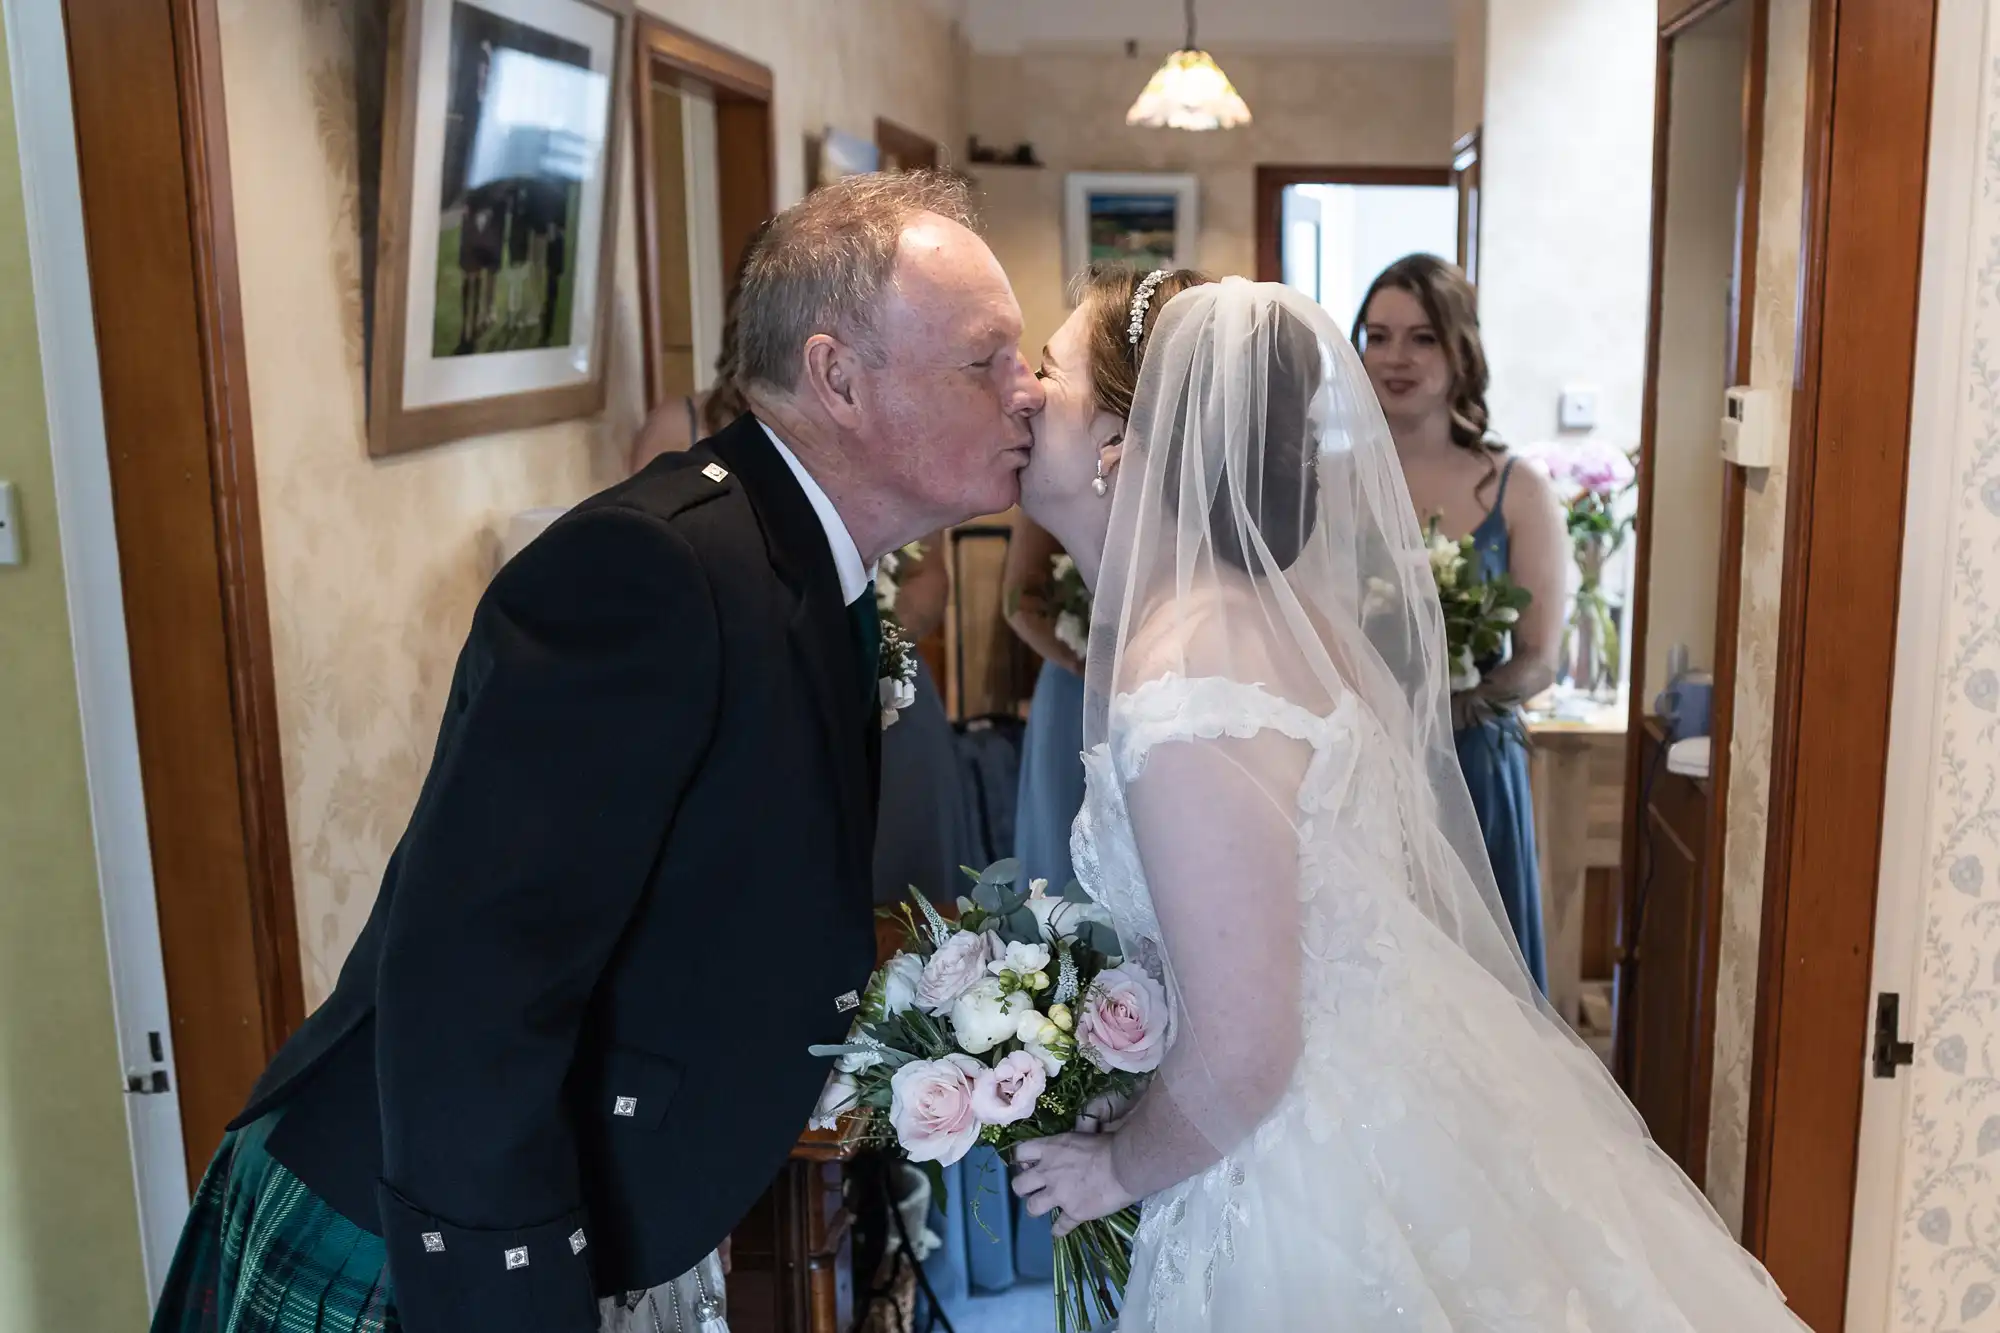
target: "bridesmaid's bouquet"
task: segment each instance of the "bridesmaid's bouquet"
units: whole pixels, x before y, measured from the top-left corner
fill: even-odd
[[[848,1142],[897,1153],[927,1172],[936,1198],[944,1197],[943,1169],[982,1144],[1004,1153],[1026,1141],[1072,1132],[1085,1107],[1104,1098],[1135,1098],[1166,1052],[1169,1008],[1161,982],[1127,959],[1105,913],[1074,883],[1059,897],[1049,897],[1045,880],[1018,890],[1019,862],[1006,859],[978,873],[954,925],[913,890],[921,917],[902,906],[907,945],[872,976],[846,1043],[811,1049],[838,1062],[812,1122],[817,1129],[844,1125]],[[1065,1333],[1113,1324],[1129,1274],[1137,1209],[1110,1217],[1085,1223],[1055,1242],[1057,1328]]]
[[[1051,558],[1051,608],[1055,614],[1054,632],[1057,639],[1081,659],[1086,655],[1092,604],[1091,594],[1075,565],[1073,558],[1066,554],[1057,554]]]
[[[1505,574],[1489,576],[1484,572],[1474,540],[1469,536],[1455,541],[1442,535],[1439,519],[1434,517],[1428,526],[1427,541],[1430,569],[1442,603],[1451,668],[1450,690],[1455,693],[1475,688],[1483,677],[1478,663],[1491,661],[1502,655],[1513,628],[1532,596]]]

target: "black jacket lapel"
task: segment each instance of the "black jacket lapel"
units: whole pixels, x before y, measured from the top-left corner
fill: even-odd
[[[870,888],[876,776],[873,757],[880,738],[866,727],[876,714],[864,707],[859,662],[837,572],[818,514],[757,420],[747,413],[705,445],[737,475],[759,519],[776,570],[797,598],[788,630],[793,652],[813,694],[835,780],[848,871]]]

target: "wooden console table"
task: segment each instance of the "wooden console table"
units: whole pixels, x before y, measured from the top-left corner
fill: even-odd
[[[727,1281],[729,1322],[734,1333],[847,1333],[854,1316],[851,1246],[852,1215],[845,1202],[846,1164],[853,1154],[833,1131],[807,1131],[772,1186],[732,1234],[732,1270]]]

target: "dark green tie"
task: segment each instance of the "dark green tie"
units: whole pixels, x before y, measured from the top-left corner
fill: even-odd
[[[848,610],[854,634],[867,700],[872,703],[878,696],[882,631],[874,583],[871,579],[861,597],[849,605]]]

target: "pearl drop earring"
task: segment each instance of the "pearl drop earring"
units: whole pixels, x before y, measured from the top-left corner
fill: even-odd
[[[1100,454],[1096,464],[1096,475],[1090,486],[1098,497],[1105,497],[1108,493],[1108,483],[1105,473],[1103,460]]]

